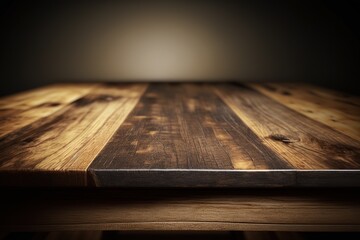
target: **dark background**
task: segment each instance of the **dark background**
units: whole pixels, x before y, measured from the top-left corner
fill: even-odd
[[[232,1],[143,1],[136,0],[121,1],[15,1],[0,1],[1,13],[1,36],[0,45],[1,57],[0,96],[49,83],[60,81],[304,81],[323,85],[357,94],[358,90],[360,53],[359,42],[359,6],[356,1],[321,1],[311,0],[293,1],[289,0],[277,1],[264,0]]]

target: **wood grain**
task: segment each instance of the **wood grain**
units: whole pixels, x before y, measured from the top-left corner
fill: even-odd
[[[251,84],[252,87],[275,100],[288,107],[303,114],[308,117],[327,125],[359,141],[360,139],[360,98],[358,97],[338,93],[317,87],[311,86],[307,86],[303,84],[281,84]]]
[[[359,115],[357,98],[307,85],[253,84],[246,86],[242,84],[170,83],[153,83],[149,85],[142,83],[125,84],[110,83],[64,84],[51,86],[0,99],[0,150],[0,186],[83,186],[112,187],[354,187],[360,186],[360,148],[358,126]]]
[[[0,99],[0,137],[12,132],[33,122],[39,119],[50,115],[75,100],[85,95],[92,89],[96,87],[96,84],[82,84],[78,85],[74,84],[56,84],[41,88],[21,94]]]
[[[15,231],[37,230],[46,231],[81,230],[240,230],[285,231],[360,231],[359,207],[360,197],[358,192],[351,189],[316,189],[312,190],[296,189],[291,190],[277,189],[260,189],[256,190],[244,189],[240,191],[235,189],[217,191],[205,189],[170,189],[166,190],[148,189],[96,189],[101,191],[91,189],[82,191],[78,189],[56,190],[30,190],[7,192],[4,204],[0,205],[0,230]]]
[[[29,176],[25,179],[38,182],[35,175],[31,174],[35,171],[45,173],[38,176],[53,176],[58,177],[62,181],[66,180],[75,185],[83,185],[86,178],[86,170],[88,166],[96,156],[135,105],[147,86],[143,84],[134,84],[132,85],[102,85],[97,87],[86,95],[72,102],[50,116],[42,118],[26,126],[11,133],[0,139],[0,148],[3,149],[0,158],[0,169],[8,173],[6,177],[16,176],[16,171],[23,171],[27,172],[22,176]],[[56,177],[52,182],[56,184]],[[74,182],[71,181],[73,175]],[[17,182],[14,177],[13,181]]]
[[[275,152],[296,169],[359,169],[360,165],[360,143],[349,137],[303,115],[289,109],[283,105],[268,98],[252,89],[238,83],[237,86],[231,85],[225,85],[214,90],[255,133],[262,139],[263,143]]]
[[[95,175],[103,169],[228,169],[250,169],[289,168],[290,165],[278,158],[273,152],[262,145],[260,139],[215,95],[211,91],[206,85],[197,85],[159,84],[150,86],[132,113],[118,130],[89,168]],[[172,104],[168,103],[171,98]]]
[[[92,163],[89,169],[96,185],[115,186],[131,186],[137,183],[143,185],[147,182],[152,183],[156,182],[161,186],[205,186],[211,183],[215,186],[225,186],[232,181],[235,187],[247,182],[244,176],[247,174],[238,172],[237,176],[227,172],[223,174],[209,171],[197,171],[195,170],[214,169],[218,170],[227,169],[283,169],[290,168],[290,165],[278,158],[276,154],[263,145],[260,140],[231,110],[220,98],[215,95],[207,85],[201,84],[152,84],[144,95],[132,113],[114,135],[107,145]],[[268,184],[278,185],[280,178],[272,180],[272,175],[261,172],[259,178],[263,180],[268,179]],[[175,171],[162,172],[161,169],[178,169]],[[194,176],[199,176],[197,182],[193,182]],[[157,169],[157,171],[143,171],[147,169]],[[132,172],[131,169],[141,170]],[[116,171],[118,169],[130,171]]]

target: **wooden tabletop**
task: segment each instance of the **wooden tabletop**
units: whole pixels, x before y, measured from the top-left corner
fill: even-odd
[[[360,186],[360,98],[305,84],[282,84],[278,83],[256,84],[225,83],[221,84],[189,83],[136,83],[132,84],[95,83],[91,84],[56,84],[0,99],[0,186],[79,186],[118,187],[313,187]]]

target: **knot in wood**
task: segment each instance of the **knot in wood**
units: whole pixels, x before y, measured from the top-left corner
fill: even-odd
[[[279,141],[284,143],[288,143],[286,144],[296,142],[296,140],[292,139],[291,139],[288,137],[284,135],[280,134],[273,134],[269,136],[269,138],[275,141]]]

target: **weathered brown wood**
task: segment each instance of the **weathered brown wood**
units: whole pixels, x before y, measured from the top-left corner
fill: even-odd
[[[275,92],[268,89],[271,84],[246,86],[235,84],[151,83],[149,87],[145,84],[66,84],[52,86],[8,97],[0,101],[0,128],[4,129],[0,135],[0,186],[58,186],[175,187],[360,187],[360,146],[357,119],[360,119],[356,98],[306,85],[278,85]],[[303,112],[303,106],[314,111],[310,116]],[[334,126],[329,120],[332,115],[336,121]],[[325,115],[318,109],[324,109]]]
[[[310,118],[314,119],[335,129],[357,140],[360,140],[360,98],[339,93],[314,86],[309,86],[302,84],[289,84],[291,83],[274,84],[268,83],[270,84],[251,84],[252,87],[264,94],[294,110],[299,112]]]
[[[318,178],[313,177],[308,181],[302,182],[297,182],[297,172],[293,171],[261,170],[224,170],[220,169],[214,170],[206,170],[196,169],[192,170],[186,169],[178,169],[168,170],[164,169],[142,170],[116,169],[104,169],[100,168],[96,170],[92,167],[89,171],[89,182],[93,181],[93,184],[98,187],[179,187],[183,188],[188,187],[265,187],[299,187],[305,185],[312,187],[315,186],[360,186],[359,173],[345,175],[354,178],[350,181],[349,178],[342,179],[336,178],[329,183],[328,176],[324,179],[322,177]],[[311,180],[315,180],[313,183]]]
[[[178,169],[214,169],[218,170],[225,169],[285,169],[291,166],[277,157],[277,155],[262,144],[260,140],[231,110],[220,98],[215,95],[207,85],[201,84],[153,84],[145,93],[132,113],[114,135],[106,146],[93,162],[89,169],[99,185],[104,181],[116,184],[118,180],[127,179],[134,182],[138,172],[127,171],[125,176],[122,171],[108,174],[108,170],[125,169]],[[186,173],[202,175],[205,179],[209,178],[207,172],[199,173],[186,171],[178,175],[173,171],[174,176],[184,180]],[[142,182],[153,182],[158,177],[155,172],[153,177],[142,170]],[[222,175],[222,181],[226,182],[227,173]],[[234,176],[228,173],[230,179],[243,180],[234,178]],[[201,186],[201,179],[197,185]],[[115,177],[116,173],[121,175]],[[217,185],[216,181],[212,182]]]
[[[85,95],[92,89],[98,86],[95,84],[56,84],[41,88],[32,91],[0,99],[0,137],[12,132],[29,124],[43,117],[49,116],[73,101]]]
[[[285,231],[360,231],[360,194],[356,189],[350,189],[282,190],[278,189],[238,190],[176,190],[160,190],[156,189],[142,190],[107,189],[71,190],[40,190],[30,189],[21,191],[16,190],[4,192],[7,197],[0,206],[0,230],[13,231],[39,231],[88,230],[240,230]]]
[[[264,145],[270,148],[296,169],[360,169],[360,143],[349,137],[324,125],[288,108],[281,104],[241,84],[236,85],[226,85],[214,89],[215,91],[253,131],[262,139]]]
[[[38,182],[64,185],[86,185],[86,171],[88,166],[107,142],[135,105],[146,88],[146,84],[133,84],[129,85],[100,85],[86,95],[70,103],[51,115],[44,117],[0,138],[0,147],[2,151],[0,157],[0,166],[1,172],[0,179],[1,185],[15,185],[19,182],[30,185]]]

